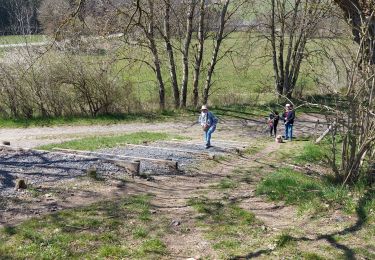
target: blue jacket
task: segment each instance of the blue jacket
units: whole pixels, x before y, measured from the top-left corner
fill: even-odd
[[[212,112],[208,112],[207,115],[208,116],[203,117],[202,114],[199,116],[199,120],[198,121],[202,126],[206,124],[210,126],[213,126],[217,124],[218,122],[218,118],[214,116]]]
[[[294,124],[295,114],[295,112],[296,111],[292,110],[287,112],[286,121],[287,124]]]

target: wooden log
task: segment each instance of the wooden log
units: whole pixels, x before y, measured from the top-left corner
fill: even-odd
[[[151,149],[164,150],[179,152],[185,153],[192,154],[206,158],[211,158],[211,156],[210,154],[197,151],[183,150],[174,148],[164,147],[158,147],[154,146],[142,145],[126,144],[126,146],[135,147]]]
[[[329,126],[325,131],[315,142],[316,144],[320,142],[331,130],[335,125],[335,123]]]
[[[111,154],[95,152],[87,151],[75,150],[69,149],[53,148],[54,151],[59,151],[64,153],[79,154],[110,157],[118,159],[136,161],[148,161],[156,164],[160,164],[165,165],[173,169],[178,169],[178,163],[175,161],[162,159],[146,158],[141,157],[127,156]]]
[[[140,172],[140,161],[126,162],[118,160],[117,159],[116,164],[117,166],[125,168],[127,172],[129,172],[131,175],[133,179],[136,175],[138,176]]]

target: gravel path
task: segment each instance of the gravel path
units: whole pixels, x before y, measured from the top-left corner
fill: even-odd
[[[113,165],[114,164],[100,162],[95,159],[84,158],[72,155],[66,155],[44,152],[46,153],[32,151],[24,152],[1,150],[0,153],[0,195],[5,196],[14,195],[16,192],[14,188],[16,179],[19,178],[25,179],[29,185],[36,186],[43,183],[54,183],[79,177],[85,176],[87,169],[93,166],[97,168],[98,173],[105,175],[111,174],[112,175],[123,172],[123,170]]]
[[[207,150],[203,146],[201,130],[199,126],[192,126],[190,121],[182,123],[170,122],[147,124],[143,123],[120,124],[101,126],[71,126],[16,129],[0,129],[0,140],[9,140],[13,146],[28,147],[32,148],[39,145],[77,138],[81,136],[117,134],[145,131],[153,131],[164,132],[188,136],[196,141],[180,141],[170,142],[166,141],[147,144],[151,147],[128,146],[102,150],[99,152],[121,155],[178,161],[179,169],[183,171],[186,167],[203,160],[202,154],[213,154],[217,155],[236,154],[236,148],[243,149],[246,144],[241,142],[244,136],[249,137],[266,136],[265,126],[261,120],[231,120],[222,120],[213,136],[212,144],[215,146]],[[1,150],[0,155],[0,196],[14,194],[15,179],[24,178],[32,185],[73,179],[85,175],[85,170],[94,164],[102,174],[116,174],[122,170],[110,163],[99,162],[95,159],[88,159],[77,156],[38,152],[18,152]],[[301,118],[299,123],[296,123],[295,130],[296,135],[308,135],[313,133],[315,123],[313,115],[307,115],[304,122]],[[169,169],[150,162],[141,162],[141,172],[158,175],[176,174]],[[319,132],[324,130],[324,125],[320,125]],[[238,140],[233,143],[229,140]]]

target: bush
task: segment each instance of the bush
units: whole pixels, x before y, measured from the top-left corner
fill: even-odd
[[[3,117],[17,118],[50,117],[90,116],[94,117],[101,115],[127,113],[138,109],[138,104],[134,94],[132,85],[119,77],[115,76],[114,66],[110,60],[74,55],[61,54],[51,51],[39,59],[28,64],[25,59],[5,65],[0,69],[0,111]]]

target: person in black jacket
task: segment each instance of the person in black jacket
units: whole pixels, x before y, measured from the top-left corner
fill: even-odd
[[[289,140],[292,141],[293,135],[293,127],[295,116],[295,111],[293,110],[293,106],[289,104],[286,104],[286,110],[284,114],[282,114],[286,117],[284,117],[285,127],[285,140],[291,139]]]
[[[271,137],[274,136],[276,137],[277,132],[277,128],[279,120],[279,113],[277,111],[273,111],[269,116],[268,121],[269,128]]]

